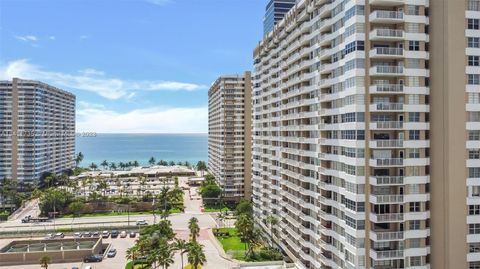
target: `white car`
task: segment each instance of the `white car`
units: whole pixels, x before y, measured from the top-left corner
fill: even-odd
[[[136,225],[147,225],[149,224],[145,221],[147,220],[137,220],[136,223]]]
[[[81,238],[82,237],[82,233],[78,232],[75,232],[74,235],[75,238]]]
[[[120,234],[120,238],[126,238],[127,236],[127,232],[126,231],[122,231]]]

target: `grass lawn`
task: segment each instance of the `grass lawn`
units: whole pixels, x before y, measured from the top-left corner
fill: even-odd
[[[225,237],[217,237],[217,238],[222,245],[226,253],[230,250],[235,251],[235,253],[233,256],[234,259],[243,260],[245,259],[244,254],[246,244],[241,242],[240,238],[236,235],[236,229],[234,228],[222,228],[219,230],[228,231],[230,235],[231,236]]]

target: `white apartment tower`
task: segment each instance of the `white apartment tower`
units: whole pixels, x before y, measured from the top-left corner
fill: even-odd
[[[273,239],[302,268],[430,268],[431,257],[430,204],[430,75],[429,30],[434,28],[429,21],[429,0],[301,0],[254,50],[253,98],[253,196],[255,216],[260,220],[270,215],[276,216],[281,222],[272,228],[263,220],[258,224],[266,230],[273,229]]]
[[[222,190],[224,200],[237,201],[242,198],[250,199],[251,193],[251,111],[251,97],[252,89],[250,72],[246,72],[242,75],[225,75],[218,78],[211,87],[208,93],[209,112],[208,161],[208,170],[215,178]]]
[[[24,184],[38,185],[43,174],[47,172],[59,174],[74,167],[75,143],[75,95],[38,81],[26,80],[15,78],[11,81],[0,81],[0,178],[10,178]]]

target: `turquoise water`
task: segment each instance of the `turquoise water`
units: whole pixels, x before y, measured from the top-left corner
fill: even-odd
[[[96,136],[89,137],[78,134],[76,138],[76,152],[83,152],[84,158],[80,166],[86,166],[93,162],[98,165],[104,160],[111,162],[120,162],[137,161],[141,164],[146,164],[152,155],[157,160],[176,161],[195,163],[200,160],[207,161],[208,157],[208,134],[96,134]]]

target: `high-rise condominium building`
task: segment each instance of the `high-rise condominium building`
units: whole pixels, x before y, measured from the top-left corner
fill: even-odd
[[[264,25],[264,34],[266,35],[272,31],[277,22],[283,19],[285,15],[295,4],[297,0],[270,0],[267,5],[265,11],[265,15],[263,23]]]
[[[245,75],[227,75],[219,77],[213,84],[208,93],[209,111],[208,168],[209,172],[215,177],[223,192],[223,197],[227,200],[238,200],[242,198],[250,199],[251,193],[251,150],[252,146],[251,141],[251,97],[252,89],[250,72],[245,72]]]
[[[254,50],[253,98],[253,192],[254,212],[262,229],[273,230],[273,240],[304,268],[480,268],[480,1],[420,0],[301,0]],[[271,227],[264,219],[270,215],[277,216],[279,223]]]
[[[26,184],[38,185],[41,177],[45,172],[60,173],[74,167],[75,127],[75,95],[38,81],[24,80],[15,78],[11,81],[0,81],[0,178],[10,178]]]

